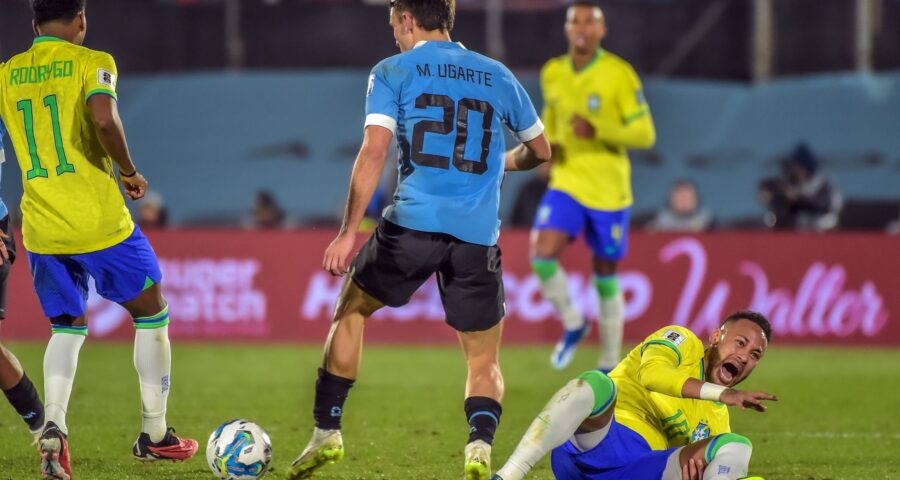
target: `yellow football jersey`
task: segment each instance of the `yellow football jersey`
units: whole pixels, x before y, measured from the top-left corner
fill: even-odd
[[[631,168],[625,145],[602,139],[604,125],[614,125],[620,128],[633,122],[645,122],[651,136],[648,147],[655,141],[655,132],[639,78],[631,65],[619,57],[601,49],[592,63],[576,72],[568,55],[557,57],[546,63],[541,72],[541,85],[544,103],[542,115],[546,134],[551,143],[562,146],[562,155],[555,154],[551,173],[550,188],[567,193],[583,205],[593,209],[611,211],[624,209],[632,205]],[[598,132],[598,138],[590,139],[576,138],[570,121],[576,114],[588,120]]]
[[[690,377],[704,381],[704,346],[697,336],[687,328],[676,326],[667,326],[653,333],[630,352],[626,357],[609,375],[617,386],[616,420],[640,434],[654,450],[683,446],[718,434],[730,432],[729,413],[726,405],[720,403],[695,399],[682,398],[648,390],[642,383],[641,378],[649,373],[646,357],[652,354],[664,359],[686,377],[679,379],[672,377],[671,393],[679,395],[685,380]]]
[[[14,57],[0,67],[0,113],[13,144],[22,172],[24,191],[22,201],[24,245],[29,251],[42,254],[76,254],[101,250],[120,243],[132,233],[134,226],[120,190],[112,160],[102,146],[95,132],[87,102],[92,95],[103,94],[116,98],[117,69],[113,58],[108,54],[84,48],[54,37],[40,36],[29,50]]]

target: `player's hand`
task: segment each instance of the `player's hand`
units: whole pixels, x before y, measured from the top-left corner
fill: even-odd
[[[752,392],[740,391],[732,389],[727,389],[721,394],[720,401],[725,404],[738,407],[742,410],[749,408],[761,412],[765,412],[768,408],[762,403],[764,400],[771,401],[777,401],[777,396],[764,392]]]
[[[688,463],[682,466],[682,480],[702,480],[703,476],[704,466],[702,461],[696,460],[694,458],[690,458]]]
[[[586,119],[576,114],[572,116],[570,123],[573,128],[576,138],[591,139],[595,138],[596,132],[592,124]]]
[[[5,241],[9,240],[9,236],[0,230],[0,265],[3,265],[9,258],[9,254],[6,246]]]
[[[350,256],[356,242],[355,234],[345,232],[340,234],[334,239],[326,250],[323,261],[323,269],[335,276],[343,276],[348,272]]]
[[[126,194],[130,199],[135,200],[142,198],[145,195],[148,185],[147,181],[140,172],[135,172],[135,176],[127,177],[120,175],[120,181],[124,188]]]

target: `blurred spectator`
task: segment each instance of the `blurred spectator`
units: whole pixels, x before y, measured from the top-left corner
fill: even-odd
[[[688,180],[678,180],[671,188],[667,207],[657,213],[653,220],[647,226],[647,230],[664,231],[698,232],[710,229],[714,221],[714,216],[710,211],[701,205],[699,195],[695,184]]]
[[[547,189],[549,181],[550,169],[550,163],[546,162],[535,169],[534,173],[528,181],[521,186],[517,193],[515,200],[511,218],[510,225],[514,227],[530,228],[534,223],[536,212]]]
[[[830,230],[837,226],[838,216],[843,202],[841,194],[821,169],[820,163],[806,144],[800,144],[794,150],[781,164],[782,176],[763,180],[758,187],[759,200],[768,210],[765,216],[765,224],[771,228],[821,231]]]
[[[252,227],[258,229],[274,229],[283,227],[285,220],[285,214],[283,210],[277,202],[271,192],[264,190],[257,192],[253,208],[251,212],[252,216]]]
[[[168,227],[168,216],[163,198],[158,191],[149,190],[142,199],[138,200],[137,222],[142,230],[162,229]]]
[[[897,219],[889,223],[886,227],[886,232],[890,234],[900,234],[900,215],[898,215]]]

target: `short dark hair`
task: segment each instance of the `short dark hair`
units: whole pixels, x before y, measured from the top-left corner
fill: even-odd
[[[764,315],[758,312],[747,310],[734,312],[730,315],[722,322],[722,327],[732,322],[740,320],[747,320],[754,323],[760,327],[765,335],[767,342],[771,343],[772,339],[772,331],[770,323]]]
[[[70,21],[85,9],[85,4],[86,0],[32,0],[32,8],[34,16],[34,20],[38,25],[57,20]]]
[[[601,8],[600,7],[599,1],[595,0],[573,0],[569,5],[570,7],[581,6],[585,6],[597,8]]]
[[[456,4],[456,0],[389,0],[389,6],[400,12],[408,12],[413,16],[420,27],[427,31],[440,30],[449,32],[453,29],[455,18]]]

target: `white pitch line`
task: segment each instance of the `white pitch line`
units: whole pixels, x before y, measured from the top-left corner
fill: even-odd
[[[777,436],[803,438],[857,438],[880,439],[887,439],[900,440],[900,433],[864,432],[779,432],[761,431],[759,432],[747,432],[746,435],[773,436]]]

